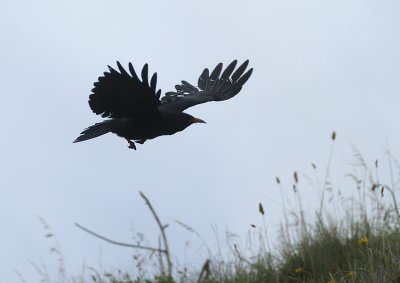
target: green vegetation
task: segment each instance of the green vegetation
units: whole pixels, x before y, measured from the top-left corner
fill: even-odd
[[[285,204],[288,191],[294,203],[284,205],[283,217],[284,221],[281,225],[279,241],[271,249],[264,220],[268,217],[261,202],[257,208],[263,220],[261,227],[252,226],[252,233],[257,241],[252,241],[252,255],[248,257],[248,251],[242,251],[240,246],[234,241],[228,241],[230,254],[224,259],[217,255],[205,261],[204,265],[196,270],[176,270],[170,258],[163,225],[148,199],[142,194],[160,228],[163,240],[163,244],[159,250],[143,251],[134,257],[137,261],[136,268],[127,272],[120,271],[100,272],[92,269],[84,272],[87,274],[73,279],[67,279],[64,273],[57,281],[43,276],[43,282],[109,282],[118,283],[141,282],[238,282],[323,282],[327,283],[342,282],[400,282],[400,216],[396,199],[396,193],[400,179],[400,167],[389,151],[385,156],[385,160],[388,183],[379,181],[380,167],[377,160],[369,167],[357,149],[353,147],[354,172],[345,176],[355,183],[349,196],[343,196],[340,190],[333,188],[331,180],[331,162],[336,135],[332,134],[332,148],[327,168],[324,169],[324,180],[320,186],[319,182],[297,172],[293,173],[293,183],[288,190],[284,188],[279,178],[275,179]],[[305,199],[302,186],[315,186],[318,196],[319,208],[310,213],[304,209]],[[182,223],[178,223],[191,232],[196,233],[194,229]],[[146,264],[144,258],[149,258],[150,254],[154,257]],[[61,266],[64,260],[58,253]],[[317,167],[312,163],[312,170],[317,171]],[[102,237],[90,231],[87,231],[97,237]],[[60,273],[65,270],[60,266]],[[304,185],[301,180],[307,180]],[[40,274],[45,274],[39,269]]]

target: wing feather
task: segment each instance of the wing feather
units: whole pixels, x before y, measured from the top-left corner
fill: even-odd
[[[150,120],[159,119],[160,115],[158,108],[160,103],[159,98],[161,91],[156,92],[157,77],[156,72],[152,77],[150,87],[148,80],[148,65],[145,64],[141,73],[142,80],[139,79],[131,63],[129,63],[129,70],[130,74],[125,70],[119,62],[117,62],[118,71],[110,66],[108,72],[104,72],[104,75],[98,78],[98,81],[94,83],[94,87],[92,93],[89,97],[89,104],[93,112],[103,117],[114,118],[132,118],[140,120]]]
[[[135,71],[133,66],[132,63],[129,63],[128,68],[129,66],[129,70],[131,74],[132,78],[135,82],[139,83],[141,82]]]
[[[157,76],[157,73],[154,73],[151,79],[150,86],[153,93],[156,93]]]
[[[129,77],[129,75],[126,71],[122,66],[119,61],[117,61],[117,65],[121,75],[125,77]]]
[[[244,85],[250,77],[252,73],[253,69],[250,69],[249,71],[245,73],[242,77],[239,78],[237,82],[238,82],[238,85]]]
[[[211,74],[210,77],[211,80],[216,80],[220,76],[223,66],[222,62],[221,64],[220,62],[214,69]]]
[[[209,73],[208,69],[204,69],[198,80],[198,86],[201,90],[205,90],[206,88],[206,77],[208,77],[208,73]]]
[[[148,83],[148,64],[145,64],[143,68],[141,73],[142,79],[143,84],[148,87],[149,86]]]
[[[235,72],[232,76],[232,81],[236,82],[244,72],[246,69],[249,63],[249,60],[246,60]]]
[[[234,60],[234,61],[230,63],[221,76],[221,79],[224,80],[228,79],[234,70],[236,66],[237,62],[237,60]]]
[[[222,101],[232,98],[240,92],[243,86],[251,76],[253,69],[250,69],[246,72],[249,63],[248,59],[235,70],[237,64],[237,60],[235,60],[229,64],[223,72],[223,63],[219,63],[210,74],[209,69],[204,69],[198,80],[198,88],[183,80],[180,85],[175,85],[176,91],[174,92],[167,92],[161,100],[161,106],[176,111],[183,111],[186,109],[195,105],[211,101]]]

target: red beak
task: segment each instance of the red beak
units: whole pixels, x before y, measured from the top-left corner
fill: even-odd
[[[205,121],[198,118],[194,118],[192,121],[192,123],[207,123]]]

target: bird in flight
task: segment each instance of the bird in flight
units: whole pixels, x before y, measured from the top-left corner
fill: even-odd
[[[236,69],[237,61],[236,59],[223,70],[223,64],[219,63],[210,74],[207,68],[201,73],[196,87],[185,81],[181,81],[181,84],[175,86],[176,91],[168,92],[160,99],[161,90],[156,91],[157,73],[154,73],[149,82],[148,75],[148,64],[144,65],[141,72],[141,80],[137,75],[131,62],[129,66],[129,73],[117,62],[118,71],[108,65],[109,71],[104,73],[95,83],[89,98],[89,106],[94,113],[108,119],[93,125],[84,130],[74,142],[79,142],[95,138],[110,132],[128,140],[128,148],[137,150],[135,143],[143,144],[147,140],[164,135],[170,135],[183,130],[193,123],[207,123],[182,111],[195,105],[211,101],[221,101],[229,99],[238,94],[252,73],[253,69],[246,71],[249,61],[247,60]]]

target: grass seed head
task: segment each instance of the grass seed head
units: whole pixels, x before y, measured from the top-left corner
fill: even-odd
[[[263,216],[265,213],[262,203],[259,203],[259,211]]]

